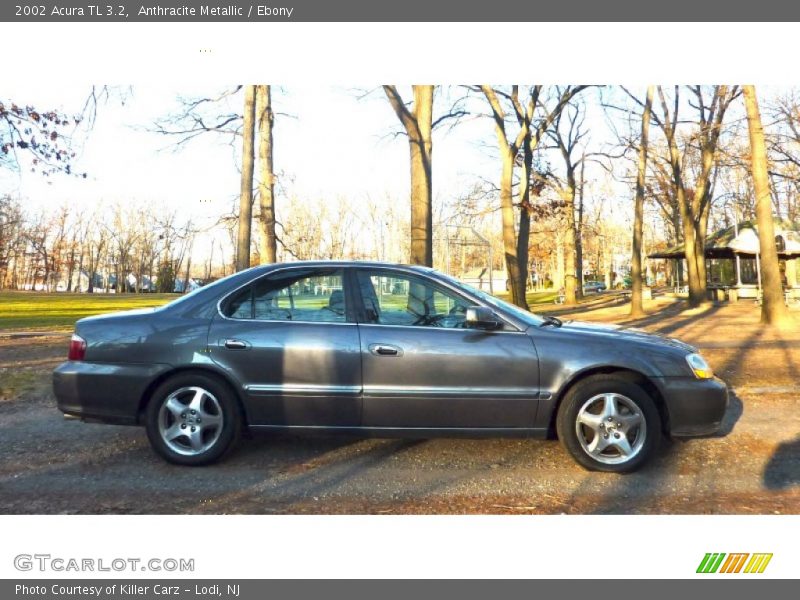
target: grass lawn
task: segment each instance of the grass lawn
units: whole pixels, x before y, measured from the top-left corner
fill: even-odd
[[[529,305],[532,308],[537,305],[553,304],[557,294],[557,290],[544,290],[546,291],[530,292],[526,293],[526,298]],[[511,297],[510,292],[499,292],[494,295],[505,301],[511,302]]]
[[[0,292],[0,331],[7,330],[71,330],[77,320],[87,316],[125,310],[158,306],[177,298],[180,294],[90,294],[23,292]]]

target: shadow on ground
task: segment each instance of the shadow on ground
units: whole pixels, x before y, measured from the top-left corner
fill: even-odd
[[[781,443],[777,448],[768,462],[764,471],[763,480],[765,487],[771,490],[785,490],[796,486],[800,488],[800,436],[798,438],[790,442]]]
[[[725,437],[731,434],[735,426],[744,413],[744,404],[733,389],[729,389],[729,403],[720,428],[715,437]]]

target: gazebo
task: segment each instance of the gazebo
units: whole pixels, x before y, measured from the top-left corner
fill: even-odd
[[[707,284],[709,290],[735,290],[736,298],[757,298],[761,287],[760,251],[757,222],[747,221],[715,232],[707,238],[705,249]],[[800,286],[798,282],[800,272],[800,223],[793,223],[787,220],[774,217],[775,244],[777,249],[783,285],[788,298],[800,298]],[[667,250],[650,254],[647,258],[675,260],[676,265],[684,259],[684,245],[680,244]],[[675,268],[674,273],[686,273],[685,269]],[[675,282],[679,287],[685,282]]]

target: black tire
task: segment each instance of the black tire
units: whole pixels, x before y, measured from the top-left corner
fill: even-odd
[[[235,446],[241,435],[243,419],[239,405],[228,385],[214,376],[200,373],[185,373],[169,378],[155,390],[147,407],[145,422],[148,438],[153,449],[163,458],[171,463],[189,466],[197,466],[209,464],[218,460]],[[173,401],[183,403],[196,398],[197,390],[205,391],[199,398],[203,409],[190,414],[193,409],[187,404],[182,416],[164,406],[170,400],[170,406],[178,406]],[[200,440],[197,447],[191,445],[191,437],[196,429]],[[166,440],[173,425],[178,435],[171,441]]]
[[[557,433],[561,442],[579,464],[588,470],[619,473],[625,473],[635,471],[651,458],[657,450],[661,437],[661,419],[654,401],[642,387],[620,375],[609,374],[593,376],[579,382],[568,391],[560,405],[556,420]],[[615,407],[617,418],[608,419],[606,408],[609,404]],[[578,421],[579,413],[581,417],[580,426]],[[596,435],[597,443],[593,448]]]

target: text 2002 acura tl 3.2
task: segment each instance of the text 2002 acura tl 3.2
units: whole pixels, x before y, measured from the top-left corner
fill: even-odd
[[[589,469],[620,472],[636,469],[655,453],[661,435],[687,436],[711,434],[719,428],[728,402],[727,389],[694,348],[679,341],[636,331],[572,322],[534,315],[428,268],[360,262],[308,262],[257,267],[229,276],[160,308],[87,318],[77,322],[67,361],[55,369],[53,382],[59,408],[66,414],[109,423],[143,424],[153,448],[168,461],[195,466],[216,460],[234,445],[243,429],[340,431],[372,436],[512,436],[545,437],[554,432],[578,462]]]

